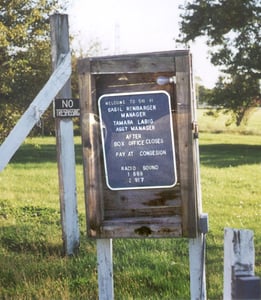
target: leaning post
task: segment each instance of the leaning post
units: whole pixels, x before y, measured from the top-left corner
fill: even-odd
[[[71,255],[75,253],[79,246],[79,230],[78,223],[77,202],[76,185],[75,162],[74,136],[73,131],[73,122],[71,118],[60,119],[56,117],[55,121],[57,153],[59,180],[60,202],[62,229],[62,234],[63,238],[64,250],[67,255]],[[69,42],[68,17],[69,16],[60,14],[55,14],[50,17],[51,31],[51,41],[52,63],[53,70],[54,68],[55,70],[58,63],[58,57],[63,54],[70,53]],[[71,80],[69,79],[61,90],[57,96],[57,98],[71,98]]]

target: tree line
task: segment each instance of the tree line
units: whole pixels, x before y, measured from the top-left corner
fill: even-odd
[[[50,46],[50,35],[49,14],[60,7],[60,5],[57,0],[26,0],[22,1],[18,0],[0,0],[0,63],[1,67],[0,78],[0,141],[4,138],[15,124],[23,111],[25,110],[43,86],[51,73]]]
[[[220,77],[214,89],[210,91],[200,86],[200,94],[208,104],[221,108],[226,112],[231,112],[236,124],[240,125],[250,107],[260,105],[260,67],[261,63],[260,38],[260,2],[256,0],[196,0],[186,2],[182,7],[179,42],[186,44],[201,36],[206,36],[211,50],[211,60],[213,64],[221,67],[224,75]],[[61,0],[0,0],[0,63],[1,67],[0,78],[0,142],[4,139],[23,112],[41,89],[51,74],[50,34],[49,15],[64,8]],[[53,134],[54,129],[51,108],[43,117],[44,127],[37,130],[44,134]],[[73,93],[77,92],[76,75],[73,79]],[[73,63],[73,70],[76,64],[74,56]]]

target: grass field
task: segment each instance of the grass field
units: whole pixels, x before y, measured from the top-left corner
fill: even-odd
[[[58,192],[58,182],[54,138],[28,138],[7,167],[0,175],[0,299],[98,299],[97,286],[96,247],[94,242],[87,239],[86,237],[80,138],[76,138],[77,182],[78,204],[81,238],[81,245],[78,255],[74,257],[63,257]],[[208,299],[222,299],[223,281],[223,236],[225,227],[254,229],[255,237],[256,263],[256,274],[261,277],[261,196],[260,192],[261,172],[261,111],[257,110],[251,117],[248,125],[241,128],[226,128],[224,117],[214,119],[199,111],[201,171],[203,202],[203,211],[209,213],[210,231],[207,236],[207,255],[206,262]],[[115,299],[190,299],[189,283],[188,241],[184,239],[156,239],[130,240],[113,240]]]
[[[253,108],[248,116],[246,123],[242,122],[238,128],[233,122],[230,126],[230,119],[231,121],[230,115],[226,114],[222,114],[222,112],[217,114],[214,109],[212,112],[214,117],[207,114],[212,110],[200,109],[198,111],[198,116],[201,133],[202,132],[223,133],[221,132],[248,135],[260,135],[261,112],[261,108]]]

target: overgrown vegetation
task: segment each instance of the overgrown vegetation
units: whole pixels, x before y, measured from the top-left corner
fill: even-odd
[[[81,238],[81,245],[78,255],[74,257],[64,257],[62,248],[55,146],[55,138],[28,138],[12,161],[0,175],[0,299],[94,299],[98,297],[95,241],[86,238],[84,201],[83,196],[83,180],[80,139],[76,137],[78,204]],[[223,239],[224,227],[245,228],[254,230],[255,236],[256,264],[256,274],[261,276],[261,233],[260,224],[261,214],[260,193],[261,171],[260,167],[261,139],[259,132],[261,124],[260,110],[251,118],[245,131],[252,134],[240,134],[236,125],[232,131],[227,131],[223,118],[217,118],[210,128],[212,118],[207,117],[199,110],[199,126],[204,132],[200,132],[201,175],[203,199],[203,211],[209,213],[210,231],[207,236],[207,285],[208,299],[222,299],[223,287]],[[188,241],[184,239],[121,239],[113,241],[114,253],[114,271],[115,299],[190,299],[188,252]]]

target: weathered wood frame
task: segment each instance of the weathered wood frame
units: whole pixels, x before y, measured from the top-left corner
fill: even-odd
[[[90,58],[79,60],[78,65],[81,112],[81,120],[83,155],[85,194],[88,236],[97,238],[138,237],[188,237],[193,238],[198,235],[199,202],[199,195],[197,145],[195,138],[195,105],[192,93],[192,79],[191,56],[188,50],[178,50],[178,51]],[[164,189],[111,191],[106,185],[104,175],[104,166],[101,141],[97,100],[101,95],[108,93],[151,91],[152,90],[167,90],[171,97],[171,103],[175,141],[178,183],[175,187]],[[169,77],[175,77],[175,83],[162,86],[156,84],[157,77],[163,75]]]

